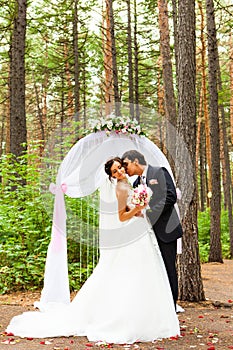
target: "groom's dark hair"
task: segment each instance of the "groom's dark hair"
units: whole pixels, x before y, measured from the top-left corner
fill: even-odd
[[[136,150],[128,150],[130,151],[126,151],[122,156],[122,159],[124,163],[124,159],[127,158],[131,161],[133,162],[135,159],[139,159],[138,160],[141,165],[145,165],[147,164],[143,154],[142,154]]]

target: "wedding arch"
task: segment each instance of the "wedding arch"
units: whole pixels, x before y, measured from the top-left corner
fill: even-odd
[[[66,304],[70,302],[70,296],[67,261],[66,212],[64,196],[75,198],[81,198],[89,195],[100,189],[100,202],[99,215],[105,216],[106,206],[109,206],[109,198],[106,198],[104,193],[107,183],[110,184],[104,171],[104,165],[107,160],[114,156],[120,156],[126,151],[132,149],[136,149],[144,155],[147,162],[154,166],[163,166],[173,175],[167,159],[160,149],[142,133],[140,127],[136,121],[127,120],[121,124],[112,119],[105,125],[102,121],[102,125],[97,123],[93,129],[94,131],[81,139],[71,148],[60,164],[56,178],[56,184],[50,184],[50,190],[55,196],[54,201],[53,218],[51,240],[48,248],[45,268],[44,281],[44,285],[39,302],[34,305],[42,310],[55,303]],[[108,248],[109,242],[105,238],[102,243],[102,248]],[[114,241],[111,240],[110,246]]]

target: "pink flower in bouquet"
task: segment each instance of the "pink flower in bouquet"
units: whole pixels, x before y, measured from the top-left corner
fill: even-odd
[[[151,196],[151,192],[150,188],[146,185],[144,184],[140,184],[139,186],[134,189],[132,197],[132,201],[130,202],[136,206],[143,206],[148,204]]]

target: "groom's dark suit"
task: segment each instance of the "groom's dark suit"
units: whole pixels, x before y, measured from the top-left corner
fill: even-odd
[[[176,261],[177,239],[182,236],[182,229],[179,218],[175,209],[174,206],[177,200],[176,188],[170,175],[166,168],[160,167],[153,167],[149,165],[146,176],[147,185],[152,189],[152,195],[149,204],[150,209],[147,210],[147,215],[150,221],[157,239],[167,272],[175,305],[178,297],[178,284],[176,268]],[[138,177],[134,183],[135,188],[140,182],[140,177]]]

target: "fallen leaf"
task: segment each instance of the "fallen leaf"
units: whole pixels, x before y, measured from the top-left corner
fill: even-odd
[[[13,340],[15,339],[10,339],[3,341],[0,343],[8,345],[13,345],[17,343]]]
[[[178,338],[178,335],[174,336],[172,336],[168,339],[173,340],[178,340],[179,336]]]

